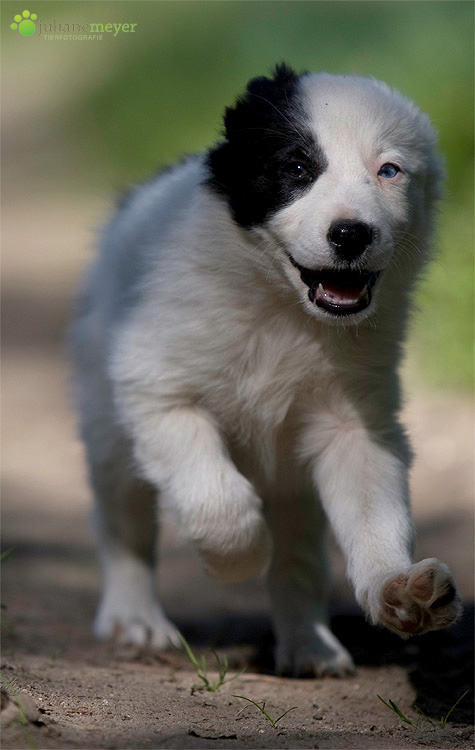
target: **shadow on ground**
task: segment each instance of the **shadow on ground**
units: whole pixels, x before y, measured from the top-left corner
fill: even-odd
[[[466,604],[462,619],[449,630],[428,634],[405,641],[388,631],[370,626],[362,615],[338,615],[332,618],[331,625],[334,633],[352,654],[357,666],[382,666],[393,664],[404,666],[417,693],[415,704],[428,716],[438,721],[466,690],[472,691],[474,680],[474,654],[473,643],[474,621],[474,604]],[[274,672],[273,648],[274,640],[270,619],[264,616],[247,617],[238,615],[190,621],[180,620],[177,624],[191,644],[228,650],[237,644],[251,648],[249,663],[253,671],[270,674]],[[451,720],[461,723],[474,723],[473,694],[467,696],[454,710]],[[245,666],[236,659],[235,668]]]

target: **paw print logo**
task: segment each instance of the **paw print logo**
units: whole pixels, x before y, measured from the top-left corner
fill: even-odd
[[[18,14],[14,16],[14,22],[9,26],[13,30],[19,29],[17,30],[24,36],[31,36],[35,31],[36,27],[34,22],[37,18],[37,15],[33,13],[31,15],[28,10],[24,10],[21,15]]]

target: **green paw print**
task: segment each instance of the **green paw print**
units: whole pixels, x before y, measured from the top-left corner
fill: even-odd
[[[36,27],[34,22],[37,18],[37,15],[33,13],[31,15],[28,10],[24,10],[21,16],[18,14],[14,16],[14,22],[10,26],[11,30],[16,30],[18,27],[18,31],[24,36],[28,36],[32,35],[35,31]]]

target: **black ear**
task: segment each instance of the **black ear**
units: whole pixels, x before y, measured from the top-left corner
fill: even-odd
[[[252,79],[248,84],[244,95],[238,98],[234,106],[226,109],[224,120],[226,139],[231,140],[239,135],[252,138],[249,126],[250,119],[255,127],[258,123],[263,127],[280,117],[288,107],[299,76],[292,68],[285,63],[275,65],[272,78],[263,76]]]
[[[259,77],[250,81],[245,92],[225,114],[225,139],[208,153],[207,162],[209,174],[205,182],[213,191],[226,199],[235,220],[242,227],[249,228],[265,221],[271,214],[290,200],[295,198],[297,186],[289,175],[288,165],[296,160],[306,159],[309,174],[317,175],[322,165],[314,164],[318,150],[312,131],[308,126],[304,105],[299,96],[299,77],[288,65],[280,64],[274,70],[272,77]],[[299,191],[310,184],[306,181],[298,186]]]

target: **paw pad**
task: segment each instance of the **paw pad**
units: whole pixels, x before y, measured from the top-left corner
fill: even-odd
[[[448,568],[437,560],[431,558],[420,562],[386,580],[381,591],[381,621],[385,626],[404,637],[443,628],[453,623],[461,613],[461,602]]]

